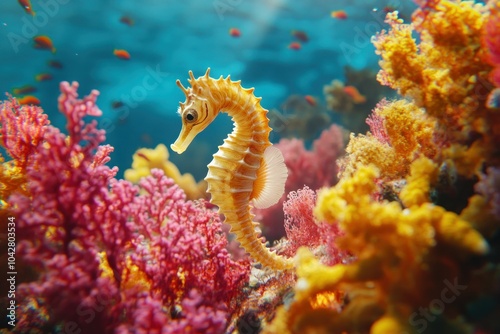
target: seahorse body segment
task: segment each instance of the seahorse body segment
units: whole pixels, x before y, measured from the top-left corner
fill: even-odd
[[[257,228],[259,224],[253,221],[254,216],[250,211],[252,206],[263,208],[275,204],[283,194],[285,182],[288,174],[281,152],[270,143],[269,136],[271,129],[266,115],[268,111],[260,106],[260,99],[253,94],[254,88],[246,89],[241,86],[240,81],[231,81],[230,77],[215,79],[209,77],[210,68],[205,75],[196,79],[190,70],[188,82],[192,86],[186,89],[177,79],[176,83],[186,95],[186,101],[180,104],[179,113],[182,118],[182,128],[178,138],[171,146],[172,150],[180,154],[185,151],[195,136],[206,128],[220,112],[227,112],[232,118],[235,125],[233,131],[225,140],[209,165],[206,180],[208,184],[208,191],[211,195],[211,202],[218,206],[220,211],[231,226],[231,232],[235,233],[242,247],[257,261],[263,265],[279,270],[289,269],[293,267],[292,260],[278,255],[268,249],[263,243]]]

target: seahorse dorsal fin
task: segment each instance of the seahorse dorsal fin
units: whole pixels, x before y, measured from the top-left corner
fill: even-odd
[[[283,155],[279,149],[273,146],[268,146],[264,152],[262,162],[260,167],[257,171],[257,177],[254,183],[254,187],[251,196],[254,202],[254,206],[257,208],[266,208],[276,204],[284,193],[285,183],[288,175],[288,171],[284,161]]]

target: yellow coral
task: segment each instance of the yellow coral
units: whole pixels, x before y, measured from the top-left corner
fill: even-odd
[[[438,0],[429,4],[433,9],[418,10],[411,25],[403,25],[396,13],[388,14],[387,22],[391,25],[391,31],[378,36],[374,44],[382,58],[379,81],[396,89],[411,101],[399,101],[380,106],[374,113],[383,120],[388,144],[369,135],[351,136],[343,166],[344,172],[337,186],[319,192],[315,212],[318,220],[339,224],[346,235],[337,240],[338,247],[355,255],[355,262],[326,267],[305,250],[300,250],[296,257],[298,279],[295,300],[287,309],[280,309],[271,327],[283,333],[298,333],[303,331],[392,333],[413,332],[411,315],[441,296],[444,286],[440,282],[459,281],[472,292],[446,305],[446,312],[440,315],[440,324],[426,322],[430,332],[445,332],[453,327],[454,315],[462,313],[469,300],[493,291],[491,273],[499,269],[494,262],[480,272],[470,270],[471,257],[485,256],[489,251],[489,245],[479,231],[490,237],[498,230],[498,220],[492,216],[490,203],[480,195],[471,196],[467,207],[458,215],[430,202],[430,193],[434,185],[438,186],[439,165],[444,162],[456,169],[459,175],[471,179],[487,165],[498,166],[498,151],[500,114],[486,108],[483,100],[488,92],[490,66],[483,61],[486,51],[480,40],[485,18],[489,15],[484,5],[468,1]],[[399,195],[400,202],[378,202],[374,199],[377,192],[376,180],[386,181],[394,178],[405,178],[407,183]],[[347,304],[338,309],[316,308],[318,296],[346,294]],[[420,34],[418,44],[413,38],[414,29]]]
[[[136,265],[131,260],[130,256],[127,256],[124,267],[121,274],[120,280],[121,290],[137,289],[140,291],[149,291],[151,288],[151,282],[148,278],[146,274]],[[115,276],[113,270],[110,266],[108,260],[106,252],[102,251],[103,252],[98,253],[99,261],[100,277],[106,278],[115,281]]]
[[[391,179],[400,177],[406,173],[406,168],[405,157],[397,155],[393,147],[387,144],[381,142],[370,133],[368,131],[367,135],[355,135],[351,133],[349,142],[346,148],[346,156],[339,160],[339,164],[342,177],[349,177],[362,166],[366,166],[372,164],[376,166],[379,170],[383,171],[382,177]]]
[[[408,184],[400,193],[400,198],[406,207],[411,207],[415,205],[422,205],[425,203],[430,201],[429,197],[430,185],[436,182],[438,175],[438,166],[429,159],[419,159],[412,164],[411,175],[407,178]]]
[[[387,20],[392,29],[388,32],[382,32],[375,40],[374,44],[382,59],[380,63],[382,69],[377,77],[381,83],[397,89],[400,94],[413,100],[416,105],[425,109],[426,114],[436,121],[439,130],[438,135],[441,139],[453,143],[450,148],[442,152],[442,160],[451,159],[455,164],[459,173],[469,178],[479,171],[483,162],[488,162],[495,158],[496,144],[500,139],[500,114],[486,107],[484,100],[492,86],[488,80],[492,68],[485,60],[488,53],[487,47],[481,43],[481,38],[489,13],[484,4],[477,4],[472,1],[441,0],[433,2],[433,9],[425,12],[419,9],[414,15],[414,23],[410,25],[401,24],[393,12]],[[414,31],[418,31],[420,40],[418,44],[412,35]]]
[[[295,289],[295,300],[287,312],[280,312],[280,319],[276,320],[278,328],[286,324],[288,331],[293,333],[313,328],[310,319],[317,319],[318,313],[327,314],[329,319],[316,324],[315,331],[318,327],[329,332],[346,332],[370,331],[374,333],[383,333],[392,330],[412,332],[408,319],[411,313],[440,294],[442,287],[437,284],[428,284],[423,282],[441,282],[445,279],[452,279],[451,275],[457,275],[458,259],[470,257],[474,254],[485,254],[488,250],[488,245],[481,235],[468,223],[455,214],[428,202],[430,183],[437,179],[437,166],[428,158],[419,158],[411,164],[411,174],[407,180],[408,184],[402,192],[402,197],[407,209],[396,202],[376,202],[372,196],[376,189],[375,179],[380,175],[373,166],[360,168],[351,178],[344,178],[333,188],[320,190],[314,212],[318,220],[340,224],[346,235],[338,241],[339,246],[355,255],[357,260],[350,264],[341,264],[330,267],[324,266],[305,249],[300,249],[296,257],[298,280]],[[349,304],[343,309],[314,309],[312,302],[325,293],[333,293],[338,296],[348,294]]]
[[[446,130],[457,129],[455,136],[462,138],[460,131],[464,126],[467,134],[474,120],[478,116],[477,109],[481,107],[476,99],[471,99],[480,87],[479,80],[484,84],[491,66],[482,61],[485,50],[481,48],[481,31],[485,21],[482,6],[471,1],[444,1],[437,1],[436,10],[426,13],[425,18],[412,25],[405,25],[395,22],[391,22],[392,29],[389,33],[380,35],[374,44],[382,58],[380,63],[382,70],[379,74],[380,81],[397,89],[402,95],[410,97],[416,101],[417,105],[424,107],[429,115],[436,117]],[[414,28],[420,33],[420,42],[418,46],[412,35]]]
[[[343,175],[349,176],[360,167],[373,164],[380,170],[382,179],[392,179],[405,177],[409,171],[410,163],[419,156],[434,157],[438,151],[433,138],[434,134],[435,122],[427,117],[422,109],[410,102],[402,100],[386,103],[382,103],[374,110],[374,114],[383,119],[384,128],[391,142],[387,144],[381,142],[371,134],[355,136],[351,134],[351,139],[346,149],[347,155],[341,162]]]
[[[455,167],[459,174],[469,178],[481,171],[482,166],[486,159],[487,155],[487,145],[481,140],[476,140],[473,144],[469,146],[454,144],[450,147],[444,150],[443,156],[453,161]]]
[[[203,181],[197,183],[192,175],[188,173],[182,175],[174,163],[169,161],[169,154],[166,146],[162,144],[158,144],[155,149],[142,148],[136,151],[133,157],[132,169],[127,169],[124,173],[124,178],[129,181],[136,183],[143,177],[150,175],[151,169],[157,168],[163,170],[166,176],[171,178],[185,191],[187,198],[192,200],[206,197],[206,183]]]
[[[435,121],[427,116],[424,109],[417,107],[414,103],[404,100],[398,100],[380,106],[374,112],[384,119],[384,127],[390,139],[390,143],[398,155],[409,158],[410,162],[414,159],[416,155],[424,155],[428,157],[432,157],[436,154],[437,150],[434,137],[435,131]]]
[[[4,162],[4,158],[0,154],[0,210],[7,210],[8,208],[7,201],[11,194],[17,192],[26,195],[28,194],[25,172],[22,168],[18,166],[15,161]]]

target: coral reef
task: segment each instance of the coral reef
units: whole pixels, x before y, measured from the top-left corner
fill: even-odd
[[[148,331],[220,333],[226,329],[233,314],[237,315],[237,302],[245,295],[244,284],[249,280],[249,260],[233,261],[226,248],[227,243],[218,214],[207,208],[205,201],[193,202],[187,200],[184,192],[161,170],[155,169],[136,186],[127,181],[113,179],[118,169],[106,167],[112,147],[99,145],[105,140],[105,132],[97,129],[95,120],[86,124],[83,117],[100,115],[100,110],[96,107],[97,90],[82,99],[77,98],[77,84],[62,82],[59,108],[68,120],[66,136],[55,128],[47,125],[46,116],[38,109],[29,109],[35,123],[44,128],[38,142],[29,142],[38,145],[23,156],[13,155],[15,165],[26,160],[24,177],[27,181],[27,192],[15,192],[5,199],[10,209],[17,219],[18,258],[38,270],[35,277],[25,277],[25,282],[17,286],[18,316],[17,331],[37,329],[47,332],[64,331],[133,332]],[[23,126],[8,128],[9,141],[5,141],[7,152],[20,152],[31,125],[23,122]],[[19,107],[14,100],[2,104],[2,129],[6,128]]]
[[[24,274],[16,292],[19,318],[15,331],[62,332],[114,332],[221,333],[225,332],[304,333],[498,333],[500,308],[500,151],[500,115],[495,101],[499,87],[499,0],[482,3],[453,0],[418,1],[412,24],[403,24],[396,11],[388,14],[386,20],[391,28],[372,39],[381,58],[378,80],[401,94],[399,99],[381,99],[366,120],[370,132],[351,136],[344,155],[338,166],[336,160],[343,155],[343,132],[338,126],[330,126],[308,151],[302,139],[283,139],[276,145],[283,153],[289,173],[281,203],[268,210],[255,210],[269,240],[278,240],[273,247],[279,255],[295,256],[293,270],[277,272],[257,264],[251,265],[248,257],[232,258],[220,217],[204,200],[190,201],[182,187],[184,177],[169,161],[165,146],[139,150],[134,156],[134,165],[126,174],[128,180],[115,180],[117,169],[108,167],[110,146],[101,146],[105,133],[83,119],[101,114],[96,105],[97,90],[81,100],[76,97],[77,84],[62,83],[59,107],[68,120],[67,136],[51,126],[39,107],[21,106],[14,98],[0,104],[0,140],[12,160],[0,164],[1,215],[13,214],[17,220],[19,271],[28,265],[37,269]],[[313,99],[291,99],[291,107],[322,116]],[[288,135],[308,135],[320,129],[298,124]],[[373,106],[354,104],[366,115]],[[349,82],[370,100],[360,83]],[[195,187],[194,179],[186,178],[191,190]]]
[[[498,114],[486,107],[485,100],[493,85],[487,80],[492,69],[484,60],[488,50],[482,46],[481,39],[487,17],[483,5],[468,1],[434,1],[430,8],[419,9],[413,16],[414,20],[412,25],[403,25],[395,12],[389,13],[387,21],[391,26],[390,32],[381,32],[373,42],[381,59],[380,64],[382,69],[377,76],[381,83],[397,90],[402,96],[410,98],[417,106],[424,108],[426,113],[435,119],[441,135],[450,140],[456,146],[463,144],[469,145],[470,137],[475,136],[487,152],[484,156],[493,153],[493,143],[499,140],[500,131]],[[420,41],[418,45],[412,34],[415,30],[419,34]]]
[[[135,183],[139,182],[140,179],[150,174],[151,170],[155,168],[162,169],[166,176],[173,179],[177,185],[183,189],[189,200],[207,198],[206,190],[207,186],[205,181],[196,182],[193,176],[188,173],[182,175],[176,165],[169,161],[169,152],[164,144],[159,144],[153,149],[142,148],[137,150],[133,156],[132,168],[124,171],[124,178],[129,181]]]
[[[296,296],[289,310],[280,317],[276,326],[285,326],[289,332],[301,332],[311,330],[330,332],[362,332],[381,333],[413,331],[413,326],[417,326],[417,308],[429,304],[435,296],[439,296],[447,281],[471,284],[466,268],[458,266],[454,259],[470,259],[475,255],[486,254],[489,248],[487,242],[468,222],[461,220],[459,216],[429,202],[430,185],[437,180],[438,168],[430,159],[422,158],[414,162],[407,186],[403,189],[401,196],[406,208],[395,202],[377,202],[372,195],[378,190],[375,180],[378,176],[375,167],[363,167],[350,178],[343,179],[334,187],[320,192],[315,212],[318,219],[334,224],[338,222],[345,235],[338,242],[339,248],[352,252],[356,259],[352,264],[329,267],[321,264],[305,249],[299,249],[297,273],[299,277],[295,288]],[[446,306],[446,315],[452,315],[473,298],[474,294],[464,293],[460,301]],[[439,326],[454,328],[453,322],[443,316]],[[315,300],[329,296],[329,302],[324,305],[315,305]],[[344,305],[345,300],[338,297],[347,293],[350,301]],[[318,317],[324,317],[321,322],[314,321]]]
[[[354,261],[330,266],[323,264],[307,248],[299,248],[296,258],[298,278],[294,288],[295,296],[290,304],[277,310],[277,316],[264,333],[334,332],[359,333],[386,333],[443,332],[466,333],[476,332],[495,333],[500,330],[497,323],[500,267],[498,259],[500,220],[498,216],[498,170],[500,155],[495,143],[499,142],[499,116],[495,109],[487,106],[486,101],[495,86],[495,67],[484,61],[487,54],[495,51],[496,36],[491,30],[497,19],[499,2],[494,0],[482,5],[467,1],[418,1],[420,8],[413,14],[413,24],[403,24],[395,12],[389,13],[386,21],[392,29],[379,33],[373,41],[381,58],[378,81],[396,90],[407,100],[381,101],[367,121],[371,131],[366,135],[352,136],[341,164],[342,172],[337,186],[319,191],[314,213],[317,220],[338,225],[344,235],[336,240],[339,249],[353,255]]]

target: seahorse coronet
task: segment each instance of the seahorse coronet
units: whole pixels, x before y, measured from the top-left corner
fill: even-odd
[[[211,202],[219,207],[219,212],[223,214],[240,244],[253,259],[265,266],[278,270],[284,270],[293,268],[293,260],[281,256],[272,251],[263,243],[261,233],[255,229],[261,224],[253,221],[254,216],[251,212],[253,192],[258,170],[263,162],[264,151],[271,145],[269,138],[270,129],[266,110],[260,104],[261,98],[254,95],[254,88],[243,88],[240,80],[232,81],[229,75],[225,78],[222,76],[216,79],[210,77],[210,67],[204,75],[195,79],[193,73],[189,70],[188,88],[184,87],[178,79],[176,83],[186,96],[186,101],[180,104],[179,112],[182,118],[182,128],[178,138],[170,147],[178,153],[182,153],[198,133],[204,130],[215,118],[221,112],[226,112],[232,118],[235,125],[233,130],[219,147],[208,167],[208,173],[205,179],[208,184],[208,191],[211,195]],[[197,111],[199,120],[187,122],[184,118],[185,111],[193,108]]]

